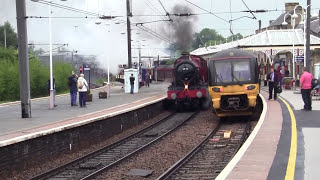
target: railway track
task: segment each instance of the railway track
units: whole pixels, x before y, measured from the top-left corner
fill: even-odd
[[[246,138],[249,133],[250,127],[250,121],[238,121],[234,123],[229,121],[224,122],[222,121],[202,142],[174,165],[158,178],[158,180],[169,179],[212,179],[216,178],[223,169],[232,158],[242,145]],[[230,138],[224,138],[224,132],[228,130],[232,131]]]
[[[90,179],[95,177],[101,173],[112,167],[142,150],[163,137],[168,134],[172,132],[179,127],[189,120],[195,117],[199,112],[190,112],[188,113],[174,113],[170,115],[158,122],[134,134],[115,143],[80,158],[59,167],[51,170],[40,175],[32,178],[33,179]]]

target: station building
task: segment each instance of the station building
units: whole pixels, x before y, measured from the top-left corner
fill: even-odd
[[[291,18],[290,16],[294,14],[294,9],[296,6],[296,14],[304,14],[299,3],[285,3],[286,11],[273,21],[271,21],[268,27],[258,29],[254,35],[251,35],[242,39],[223,44],[212,46],[199,48],[193,51],[192,54],[199,55],[208,60],[216,53],[222,50],[233,48],[237,48],[253,52],[257,57],[260,70],[260,79],[266,83],[266,76],[269,72],[270,66],[275,66],[279,70],[283,77],[294,77],[298,81],[302,73],[301,69],[304,65],[304,44],[305,40],[304,35],[304,24],[303,26],[301,15],[296,18],[295,23],[291,25]],[[320,27],[319,16],[311,18],[310,39],[310,70],[315,78],[320,78]],[[288,25],[284,26],[282,25],[285,19]],[[294,53],[295,60],[293,63],[293,51]],[[295,66],[295,72],[293,69]]]

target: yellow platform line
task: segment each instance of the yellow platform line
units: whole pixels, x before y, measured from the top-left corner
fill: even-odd
[[[297,133],[296,120],[293,111],[290,106],[283,98],[279,97],[284,103],[287,107],[288,110],[290,114],[291,120],[291,143],[289,156],[286,173],[285,180],[293,180],[294,178],[295,172],[295,168],[297,152]]]

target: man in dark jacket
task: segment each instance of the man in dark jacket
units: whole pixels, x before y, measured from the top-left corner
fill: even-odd
[[[134,84],[135,78],[132,73],[130,77],[130,82],[131,88],[130,93],[133,94],[134,90]]]
[[[78,76],[75,74],[74,74],[68,78],[68,84],[70,91],[71,102],[71,106],[77,106],[76,102],[77,96],[77,82]]]
[[[267,79],[269,83],[269,96],[268,100],[271,100],[272,98],[272,93],[274,93],[274,100],[278,99],[277,98],[277,87],[279,82],[278,77],[278,73],[273,69],[275,68],[271,67],[270,72],[267,76]]]

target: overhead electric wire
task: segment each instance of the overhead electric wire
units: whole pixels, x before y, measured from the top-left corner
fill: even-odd
[[[90,11],[85,11],[83,10],[70,7],[59,4],[46,1],[42,0],[43,1],[39,1],[39,3],[53,6],[54,7],[55,7],[71,11],[84,14],[95,16],[99,16],[99,14],[98,13],[88,12]]]
[[[216,17],[228,23],[230,23],[228,21],[222,18],[207,10],[191,2],[187,0],[184,0],[187,2],[200,9],[215,16]]]
[[[148,2],[148,3],[145,1],[146,4],[151,8],[154,13],[159,15],[161,18],[161,19],[166,20],[167,19],[166,15],[162,15],[160,11],[148,0],[147,0]],[[169,22],[168,23],[172,26],[174,26],[173,22],[172,24],[172,20],[173,19],[169,18],[171,21]]]
[[[257,19],[253,13],[244,1],[245,0],[242,0],[242,1],[247,8],[250,13],[251,13],[255,20],[256,19]]]
[[[167,10],[166,10],[164,6],[160,0],[158,0],[162,7],[166,13],[166,14],[171,22],[173,22],[173,21],[170,16],[170,15]]]
[[[58,49],[67,45],[69,44],[64,44],[60,46],[52,49],[52,51]],[[49,52],[51,51],[47,51],[43,53],[41,54],[44,54]]]
[[[130,24],[139,25],[152,23],[159,22],[171,21],[169,20],[156,20],[154,21],[141,22],[139,23],[140,22],[134,23],[132,23]]]
[[[142,25],[140,26],[137,25],[137,27],[150,34],[158,38],[167,42],[172,43],[172,41],[171,40],[167,38],[162,36],[156,32]]]
[[[38,46],[42,45],[45,46],[50,44],[44,43],[28,43],[28,45],[32,46],[33,45],[38,45],[36,46],[40,45]],[[63,44],[51,44],[54,45],[63,45],[63,46],[67,45],[67,46],[69,45],[65,43]]]
[[[192,15],[207,15],[211,14],[209,15],[216,14],[214,15],[221,14],[231,14],[229,13],[235,14],[244,13],[251,12],[248,10],[244,10],[240,11],[235,11],[229,12],[231,11],[218,12],[212,13],[214,12],[208,13],[210,12],[199,13],[201,12],[193,13],[189,13]],[[275,12],[279,11],[283,12],[285,10],[281,9],[273,9],[267,10],[261,9],[259,10],[251,10],[252,13],[262,13]],[[166,15],[156,14],[137,14],[132,16],[136,17],[140,17],[141,15],[141,17],[145,16],[146,17],[151,16],[149,17],[156,16],[164,16]],[[314,10],[318,10],[316,9],[311,9]],[[168,14],[172,15],[171,13]]]
[[[61,18],[64,19],[62,18],[77,19],[87,19],[92,18],[93,19],[98,17],[89,16],[81,17],[70,17],[72,16],[68,17],[60,17],[56,16],[58,17],[49,17],[52,18],[57,18],[57,19]],[[41,18],[39,19],[44,18],[50,18],[47,16],[26,16],[26,18]]]
[[[101,16],[101,14],[97,13],[84,10],[71,7],[63,5],[56,3],[50,2],[45,0],[41,0],[40,2],[39,0],[39,3],[47,5],[52,5],[50,6],[56,7],[62,9],[63,9],[74,12],[88,15],[93,16],[94,16],[98,17],[102,19],[106,17],[107,16]],[[123,16],[111,16],[106,18],[107,19],[119,17],[125,17]],[[87,18],[86,16],[85,18]]]
[[[145,0],[145,2],[154,13],[160,15],[161,19],[165,20],[166,18],[165,19],[166,16],[161,14],[161,12],[148,0],[147,1]]]
[[[164,37],[148,28],[144,26],[138,26],[139,28],[148,33],[154,36],[159,38],[160,39],[170,43],[172,43],[172,41],[171,41],[165,37]]]

